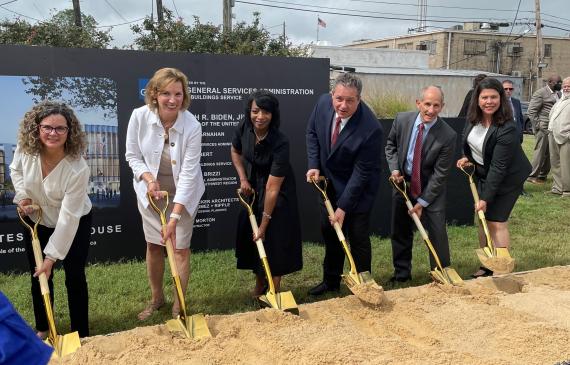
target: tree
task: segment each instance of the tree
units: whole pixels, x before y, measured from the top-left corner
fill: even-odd
[[[223,54],[258,55],[301,56],[306,55],[307,48],[303,46],[295,46],[282,36],[273,39],[268,31],[260,27],[260,14],[256,12],[251,25],[244,22],[237,23],[231,31],[223,32],[221,26],[216,26],[210,23],[202,24],[198,17],[194,17],[194,21],[191,26],[183,23],[181,19],[174,19],[171,10],[164,9],[164,20],[160,22],[154,22],[149,16],[144,20],[142,26],[136,25],[131,26],[132,31],[137,35],[134,42],[138,49],[154,51],[178,51],[198,53]]]
[[[33,95],[33,99],[36,103],[46,99],[59,100],[64,101],[74,107],[82,110],[95,109],[100,109],[103,113],[104,119],[112,119],[116,118],[117,108],[117,87],[114,81],[108,78],[84,77],[60,77],[38,76],[30,76],[22,79],[23,84],[27,87],[25,91],[28,94]]]
[[[72,9],[67,9],[59,12],[52,16],[49,20],[33,24],[21,19],[17,19],[13,21],[4,20],[0,22],[0,44],[38,45],[59,47],[82,48],[107,48],[112,38],[109,33],[111,31],[102,31],[97,28],[98,24],[92,16],[82,14],[82,27],[76,26],[74,20],[74,14]]]

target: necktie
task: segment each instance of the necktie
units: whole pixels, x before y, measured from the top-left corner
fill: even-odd
[[[331,148],[334,147],[335,144],[338,138],[340,131],[340,125],[342,121],[343,120],[339,117],[337,117],[335,125],[331,139]]]
[[[412,165],[411,188],[411,193],[412,197],[416,198],[421,195],[421,179],[420,175],[421,165],[421,155],[423,140],[424,124],[420,123],[415,143]]]
[[[514,105],[511,98],[509,98],[509,104],[510,104],[513,115],[513,120],[517,121],[516,120],[516,115]]]

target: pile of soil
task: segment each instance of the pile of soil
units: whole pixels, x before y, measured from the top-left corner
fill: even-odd
[[[88,338],[77,352],[63,359],[62,364],[268,364],[438,364],[499,364],[553,364],[570,360],[570,265],[468,281],[462,287],[433,284],[385,292],[386,300],[379,306],[366,306],[353,295],[347,297],[300,305],[300,316],[269,309],[233,315],[217,315],[205,317],[214,338],[197,340],[185,339],[169,332],[164,325],[137,328],[126,332]]]

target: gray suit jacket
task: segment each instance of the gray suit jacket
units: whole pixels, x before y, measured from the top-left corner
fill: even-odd
[[[528,109],[528,115],[531,121],[534,128],[547,129],[549,122],[549,114],[552,107],[557,100],[555,95],[548,86],[542,88],[535,91],[531,98]]]
[[[556,104],[553,107],[550,114],[550,123],[549,128],[552,131],[553,137],[557,144],[564,144],[570,140],[570,97],[565,97]]]
[[[436,124],[430,129],[422,146],[422,159],[421,174],[422,192],[420,198],[429,203],[429,210],[444,210],[446,201],[446,181],[450,170],[454,162],[457,134],[442,118],[438,118]],[[401,174],[405,174],[404,166],[409,147],[409,143],[414,124],[419,112],[405,112],[397,114],[388,137],[385,150],[390,171],[399,170]]]

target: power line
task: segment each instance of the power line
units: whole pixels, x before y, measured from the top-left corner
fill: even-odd
[[[434,5],[429,5],[430,8],[442,8],[453,9],[474,10],[497,11],[508,12],[512,12],[512,9],[495,9],[485,8],[463,7],[456,6]],[[369,0],[349,0],[354,2],[375,3],[392,5],[396,5],[409,6],[417,7],[420,5],[410,3],[392,2],[383,1]],[[535,13],[532,11],[520,11],[522,12]]]
[[[506,42],[508,42],[514,28],[515,24],[516,23],[519,11],[522,0],[519,0],[519,1],[515,15],[514,19],[512,23],[511,28],[509,32],[509,34],[507,38]]]
[[[10,0],[12,1],[8,1],[4,3],[0,4],[0,6],[3,6],[17,1],[19,0]]]
[[[107,25],[99,25],[95,27],[97,28],[106,28],[118,26],[130,24],[135,23],[141,21],[145,19],[145,17],[144,17],[129,21],[122,23]]]
[[[126,22],[128,22],[128,20],[112,5],[108,0],[104,0],[107,5],[121,18]]]
[[[18,15],[25,18],[31,19],[36,21],[41,22],[41,20],[36,18],[30,17],[32,16],[27,16],[23,14],[16,12],[5,7],[1,5],[0,4],[0,8],[11,13]]]
[[[415,21],[418,20],[414,17],[410,18],[398,17],[376,16],[372,15],[358,14],[354,14],[335,12],[320,10],[303,9],[292,7],[276,5],[264,4],[254,2],[239,0],[234,1],[238,3],[268,7],[282,9],[292,10],[306,12],[315,13],[336,15],[357,17],[364,18],[380,19],[397,20],[402,20]],[[431,22],[448,23],[460,23],[464,20],[441,20],[433,18],[427,20]]]
[[[179,14],[174,0],[172,0],[173,6],[177,15],[180,20],[181,18],[180,14]]]
[[[390,15],[401,16],[414,16],[409,14],[395,13],[391,13],[380,11],[365,11],[358,9],[352,9],[321,6],[311,5],[307,5],[299,3],[295,3],[291,2],[274,0],[257,0],[262,2],[281,4],[298,6],[307,7],[317,7],[320,9],[325,9],[354,12],[370,14],[370,13]],[[480,21],[470,18],[460,18],[453,16],[441,16],[437,18],[431,18],[433,19],[446,18],[458,20],[456,19],[464,19],[470,21]],[[489,22],[489,18],[484,20],[479,20],[482,22]],[[504,21],[508,21],[505,19],[498,19]]]

